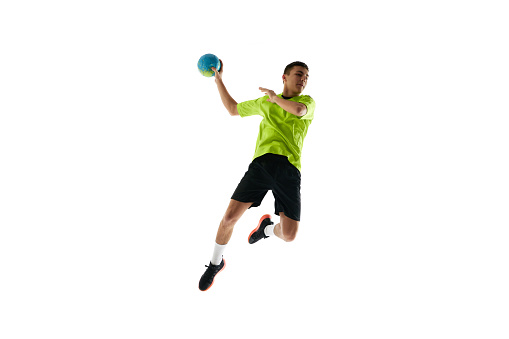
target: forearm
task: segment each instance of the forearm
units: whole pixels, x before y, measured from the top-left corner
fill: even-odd
[[[223,104],[230,114],[230,115],[234,116],[239,115],[237,108],[237,102],[231,97],[226,88],[222,80],[223,79],[220,79],[216,78],[216,82],[221,99],[223,103]]]
[[[304,104],[292,101],[287,100],[276,96],[274,99],[274,102],[286,111],[297,116],[304,116],[307,112],[307,108]]]

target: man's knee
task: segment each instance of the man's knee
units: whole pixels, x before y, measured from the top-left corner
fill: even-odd
[[[290,242],[294,241],[297,235],[299,226],[299,221],[294,220],[287,217],[286,218],[283,214],[282,219],[282,228],[283,238],[286,242]]]
[[[240,217],[232,213],[227,212],[223,217],[221,224],[222,227],[233,227],[237,222],[240,218]]]
[[[294,241],[297,235],[297,232],[291,232],[293,233],[286,234],[284,235],[284,239],[286,242],[290,242]]]
[[[231,200],[230,205],[229,205],[221,222],[221,226],[224,227],[232,227],[235,225],[252,203],[244,203]]]
[[[242,215],[242,213],[240,213],[234,209],[232,208],[228,208],[223,217],[221,222],[221,226],[224,227],[229,228],[234,226],[238,221]]]

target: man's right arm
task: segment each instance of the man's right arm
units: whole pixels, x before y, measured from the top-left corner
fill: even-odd
[[[215,81],[222,101],[225,107],[228,111],[231,116],[238,116],[239,114],[237,108],[237,102],[231,97],[226,88],[222,80],[222,74],[224,69],[222,61],[220,59],[221,65],[219,73],[213,66],[212,69],[215,73]]]

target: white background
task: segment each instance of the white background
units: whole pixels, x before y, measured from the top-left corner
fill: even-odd
[[[0,338],[295,338],[507,338],[509,313],[508,234],[509,219],[508,102],[509,85],[508,12],[501,1],[295,1],[291,2],[189,1],[4,1],[0,7]],[[269,192],[262,206],[248,211],[236,227],[225,253],[227,266],[207,293],[198,290],[198,281],[211,257],[217,228],[232,193],[252,158],[260,118],[230,117],[222,105],[213,78],[202,77],[195,66],[201,54],[214,53],[224,61],[224,81],[232,96],[239,102],[260,97],[259,85],[281,92],[284,65],[300,59],[310,66],[310,79],[306,91],[318,104],[303,150],[302,219],[297,241],[288,244],[274,238],[249,246],[246,238],[263,213],[273,213],[273,197]]]

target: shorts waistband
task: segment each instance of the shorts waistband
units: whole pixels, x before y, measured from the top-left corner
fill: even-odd
[[[270,153],[266,153],[254,159],[255,160],[265,160],[269,159],[272,161],[278,161],[287,162],[289,157],[282,155]]]

